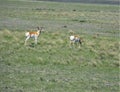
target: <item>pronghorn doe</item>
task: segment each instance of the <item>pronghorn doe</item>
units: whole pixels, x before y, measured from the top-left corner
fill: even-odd
[[[25,46],[26,44],[28,39],[30,38],[34,38],[35,42],[35,44],[37,44],[37,40],[39,35],[40,35],[43,28],[44,27],[39,27],[41,28],[37,27],[37,31],[35,32],[26,32],[25,35],[26,37],[25,42]]]
[[[75,45],[73,44],[78,43],[79,45],[79,49],[81,44],[82,46],[82,42],[79,36],[75,35],[71,35],[70,38],[70,45]]]

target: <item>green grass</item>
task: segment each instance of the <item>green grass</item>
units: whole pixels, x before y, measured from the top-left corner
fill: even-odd
[[[24,0],[25,1],[7,0],[0,0],[0,40],[1,38],[0,47],[0,92],[62,92],[60,91],[67,92],[119,92],[119,46],[119,25],[118,21],[119,17],[118,6],[110,5],[83,4],[75,3],[62,3],[40,2],[31,2]],[[24,39],[25,41],[24,33],[27,31],[34,31],[37,26],[45,26],[45,32],[41,34],[38,40],[38,44],[34,46],[34,39],[29,39],[27,45],[28,46],[24,46]],[[68,30],[72,30],[83,38],[83,44],[80,49],[76,46],[69,48],[69,39],[70,31]],[[96,38],[95,34],[99,34]]]

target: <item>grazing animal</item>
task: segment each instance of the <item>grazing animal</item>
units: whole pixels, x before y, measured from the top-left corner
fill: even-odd
[[[34,38],[35,42],[35,44],[37,44],[37,40],[39,35],[40,35],[43,28],[44,27],[39,27],[41,28],[37,27],[37,31],[35,32],[26,32],[25,34],[26,38],[25,41],[25,45],[26,45],[29,38]]]
[[[78,37],[80,36],[75,35],[71,35],[70,38],[70,45],[75,45],[73,44],[78,43],[79,45],[79,49],[81,44],[82,46],[82,42],[80,38]]]

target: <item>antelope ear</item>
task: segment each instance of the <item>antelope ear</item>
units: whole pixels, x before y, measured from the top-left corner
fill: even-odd
[[[38,30],[41,28],[37,27]]]

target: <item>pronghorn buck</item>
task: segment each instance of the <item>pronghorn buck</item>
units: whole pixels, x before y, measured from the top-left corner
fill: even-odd
[[[34,38],[35,42],[35,44],[37,44],[37,40],[39,35],[41,34],[43,27],[39,27],[41,28],[37,27],[37,31],[35,32],[26,32],[25,34],[26,38],[25,41],[25,45],[26,45],[29,38]]]
[[[82,42],[79,36],[75,35],[71,35],[70,38],[70,45],[75,45],[73,44],[78,43],[79,45],[79,49],[81,44],[82,46]]]

